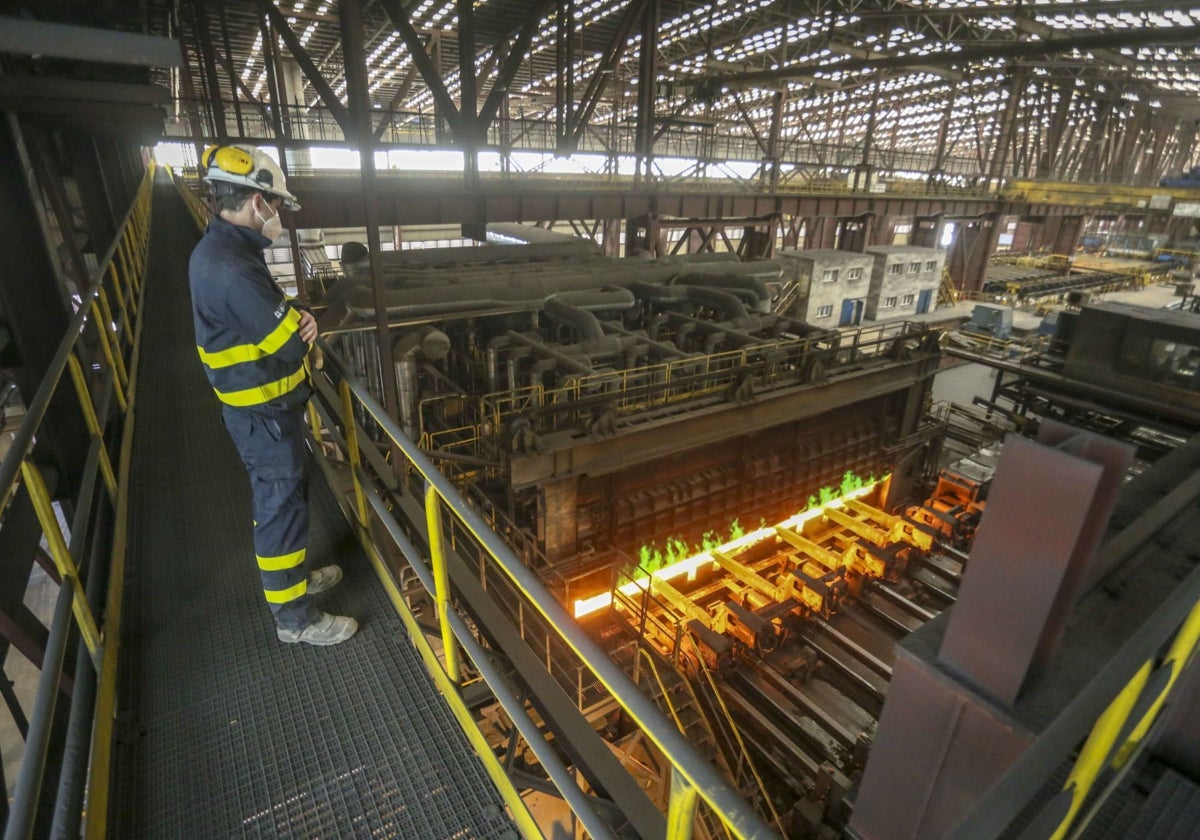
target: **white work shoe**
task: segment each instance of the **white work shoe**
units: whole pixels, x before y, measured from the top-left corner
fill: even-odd
[[[322,612],[315,621],[301,630],[287,630],[283,628],[276,628],[279,641],[286,643],[297,643],[301,642],[321,646],[336,645],[352,637],[358,629],[358,623],[353,617],[337,616]]]
[[[343,579],[343,573],[340,567],[336,565],[330,565],[311,572],[308,576],[307,583],[307,595],[316,595],[329,590],[338,584]]]

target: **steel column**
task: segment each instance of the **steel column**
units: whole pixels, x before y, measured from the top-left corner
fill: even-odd
[[[1017,112],[1020,104],[1023,85],[1023,75],[1018,69],[1009,80],[1010,90],[1001,117],[1000,129],[997,138],[993,141],[989,165],[986,171],[989,185],[998,184],[1002,179],[1005,166],[1008,160],[1009,146],[1012,140]]]
[[[330,86],[288,25],[286,18],[275,5],[265,0],[260,0],[260,8],[266,13],[274,27],[287,45],[289,50],[335,120],[349,139],[352,134],[353,122]],[[267,57],[268,42],[266,36],[266,25],[260,20],[260,27],[264,33],[263,47],[269,80],[275,76],[275,69]],[[271,88],[275,90],[274,81]],[[363,38],[360,32],[359,41]]]
[[[566,139],[572,128],[570,119],[573,100],[567,92],[568,79],[571,74],[569,65],[572,4],[571,0],[557,0],[555,19],[555,107],[554,111],[555,129],[555,147],[557,152],[564,152],[567,147]]]
[[[928,185],[932,187],[941,184],[945,174],[942,169],[946,154],[949,131],[949,126],[954,114],[954,107],[956,100],[956,86],[951,86],[948,92],[946,102],[938,130],[934,159],[934,165],[929,174]]]
[[[881,80],[877,74],[871,96],[871,103],[868,115],[868,120],[864,135],[861,160],[854,170],[852,186],[854,190],[869,190],[872,172],[874,168],[871,162],[878,112],[878,105],[881,88]]]
[[[184,46],[185,58],[179,70],[180,82],[184,98],[186,102],[185,108],[196,156],[197,177],[202,177],[204,173],[200,172],[200,161],[203,156],[203,139],[204,133],[198,109],[200,105],[197,98],[190,67],[190,63],[186,58],[186,46]],[[132,197],[126,189],[122,204],[128,204]],[[176,31],[179,31],[179,23],[176,18]]]
[[[541,15],[540,10],[535,13],[530,13],[529,18],[519,31],[511,47],[500,63],[496,79],[479,113],[477,131],[479,138],[483,140],[503,103],[506,103],[508,90],[528,53],[532,38],[536,34]]]
[[[967,220],[959,222],[947,254],[947,268],[957,288],[969,291],[981,289],[986,268],[998,240],[1000,217],[998,213],[988,213],[973,221]]]
[[[400,0],[380,0],[380,3],[408,48],[414,62],[434,99],[450,126],[453,134],[458,135],[460,130],[459,113],[447,89],[439,67],[427,53],[420,37],[412,25]],[[434,46],[438,43],[435,37]]]
[[[347,91],[355,136],[359,148],[362,189],[376,321],[377,343],[385,407],[392,417],[398,416],[397,384],[388,324],[386,300],[380,261],[381,247],[377,201],[376,174],[372,136],[368,84],[363,44],[363,28],[358,0],[341,0],[339,18],[346,73]]]
[[[211,108],[217,137],[224,139],[228,137],[226,119],[215,59],[216,51],[210,31],[206,0],[197,0],[193,5],[193,13],[199,39],[203,70],[209,93],[209,104]]]
[[[478,151],[481,140],[477,118],[478,109],[477,92],[474,4],[473,0],[457,0],[458,28],[459,42],[460,100],[459,113],[461,132],[458,138],[464,157],[464,176],[468,188],[474,188],[478,183],[479,174],[478,163]]]
[[[229,75],[231,94],[239,138],[244,136],[245,132],[239,99],[237,94],[240,78],[233,67],[232,53],[227,16],[227,0],[218,0],[219,4],[220,25],[224,55],[223,65],[226,69]],[[220,54],[215,53],[219,59]]]
[[[655,109],[657,74],[657,44],[658,22],[661,0],[648,0],[643,13],[640,38],[639,74],[637,92],[637,114],[635,148],[636,162],[635,183],[645,183],[651,179],[653,160],[653,143],[655,123]]]
[[[580,101],[577,115],[574,121],[575,131],[570,148],[575,148],[582,137],[585,128],[590,122],[599,101],[609,83],[614,80],[619,68],[620,57],[624,52],[626,43],[635,23],[643,16],[646,0],[631,0],[623,14],[602,54],[603,56],[592,77]],[[618,109],[614,107],[614,117]]]
[[[239,102],[237,98],[237,91],[241,91],[247,102],[256,106],[265,126],[271,124],[271,118],[265,105],[257,98],[253,94],[237,74],[230,57],[218,56],[235,85],[234,96],[235,107],[239,116],[241,112]],[[239,122],[239,134],[244,138],[248,139],[242,126]]]
[[[271,27],[267,20],[260,15],[258,19],[259,29],[261,38],[264,67],[267,77],[267,88],[271,103],[270,113],[272,126],[276,137],[282,139],[285,135],[280,106],[280,97],[277,82],[276,66],[274,58],[273,40],[271,36]]]
[[[1054,241],[1052,253],[1070,255],[1074,254],[1078,246],[1083,231],[1086,225],[1086,216],[1063,216],[1058,226]]]
[[[786,98],[785,89],[780,89],[774,94],[771,124],[765,151],[769,168],[769,175],[768,179],[769,187],[772,192],[778,189],[781,168],[780,163],[780,141],[782,129],[782,119]]]
[[[1036,177],[1040,179],[1052,178],[1060,161],[1060,149],[1075,91],[1074,85],[1062,85],[1058,87],[1059,101],[1050,120],[1047,132],[1045,147],[1037,162]]]

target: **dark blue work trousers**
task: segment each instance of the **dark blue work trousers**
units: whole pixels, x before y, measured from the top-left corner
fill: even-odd
[[[251,483],[254,518],[254,544],[265,597],[279,627],[290,630],[303,629],[316,619],[317,612],[307,591],[306,553],[309,517],[305,471],[304,410],[302,406],[277,414],[265,414],[224,405],[223,410],[224,423],[245,466]]]

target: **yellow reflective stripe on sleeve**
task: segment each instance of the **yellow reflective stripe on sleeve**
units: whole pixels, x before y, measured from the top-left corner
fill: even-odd
[[[301,550],[281,556],[269,557],[258,556],[257,559],[260,570],[269,572],[286,570],[294,568],[301,565],[305,559],[305,548]]]
[[[274,604],[281,604],[289,602],[306,594],[307,590],[307,579],[303,579],[298,584],[283,590],[264,590],[264,594],[267,601]]]
[[[298,329],[302,314],[299,310],[289,306],[288,312],[273,331],[257,344],[257,348],[267,355],[271,355],[278,351]]]
[[[210,352],[199,346],[197,350],[203,363],[212,369],[219,369],[242,363],[254,361],[267,357],[278,351],[297,330],[301,319],[301,312],[291,307],[274,329],[258,345],[247,344],[234,346],[223,350]]]
[[[293,374],[276,381],[264,385],[232,392],[224,392],[214,389],[218,397],[223,403],[237,407],[246,407],[265,404],[289,393],[304,382],[306,378],[306,372],[302,364]]]

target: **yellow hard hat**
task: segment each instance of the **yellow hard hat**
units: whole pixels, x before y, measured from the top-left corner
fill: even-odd
[[[251,145],[222,145],[209,146],[201,155],[201,165],[205,172],[204,180],[209,183],[220,182],[251,188],[282,198],[287,209],[297,211],[302,207],[295,196],[287,190],[285,178],[278,164],[262,151]]]

